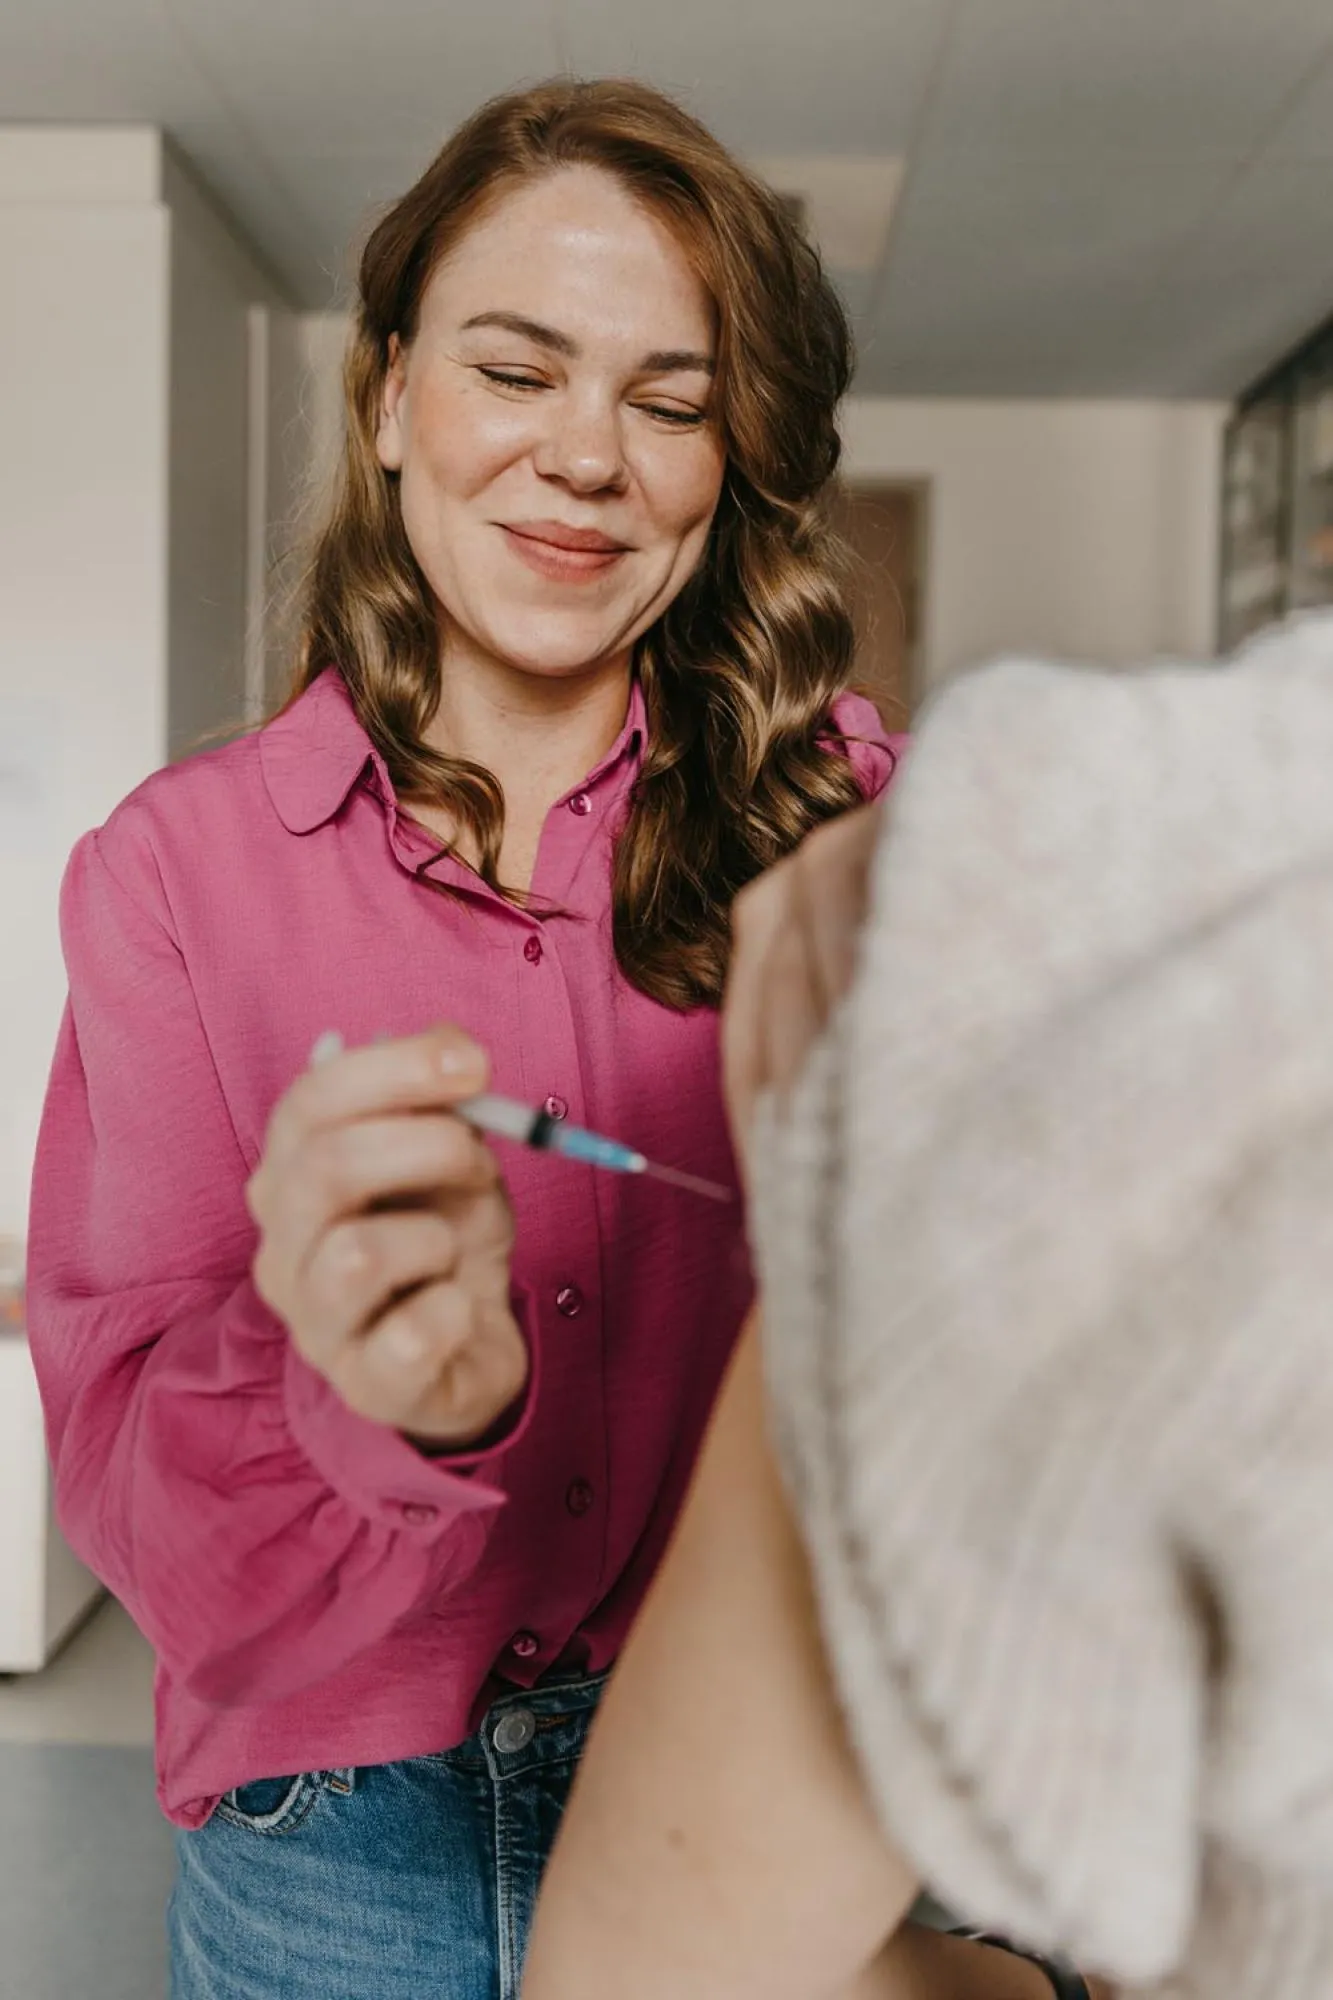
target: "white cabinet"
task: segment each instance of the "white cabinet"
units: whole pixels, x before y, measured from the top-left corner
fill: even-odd
[[[37,1671],[102,1595],[101,1587],[70,1551],[55,1523],[37,1385],[26,1342],[20,1332],[0,1333],[0,1672]]]

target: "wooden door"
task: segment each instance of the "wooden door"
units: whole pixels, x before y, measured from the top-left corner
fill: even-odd
[[[919,697],[919,659],[924,561],[925,492],[920,486],[854,481],[840,486],[835,503],[836,523],[850,546],[853,559],[849,590],[857,634],[857,681],[875,700],[890,726],[905,727]]]

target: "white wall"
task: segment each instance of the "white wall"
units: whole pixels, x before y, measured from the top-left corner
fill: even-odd
[[[262,282],[182,176],[173,171],[169,283],[170,356],[168,434],[168,757],[180,756],[221,721],[244,722],[247,690],[251,494],[249,485],[251,341],[250,306],[263,296]]]
[[[1207,658],[1215,647],[1221,442],[1226,406],[1209,404],[852,400],[845,413],[846,470],[851,478],[922,482],[929,492],[922,652],[926,687],[1001,651],[1017,649],[1119,666],[1166,654]]]
[[[298,319],[276,282],[172,147],[162,156],[162,188],[171,218],[171,351],[169,429],[169,702],[167,755],[183,755],[206,733],[255,715],[266,706],[278,578],[291,545],[309,450],[299,404],[302,382]]]
[[[72,843],[194,732],[237,717],[244,676],[254,523],[247,520],[247,310],[255,302],[280,319],[286,303],[201,193],[173,163],[156,131],[0,128],[0,258],[7,294],[21,309],[0,314],[0,837],[0,1234],[24,1229],[32,1152],[65,985],[57,928],[58,883]]]
[[[0,1231],[21,1233],[25,1222],[30,1158],[64,986],[57,934],[57,890],[66,855],[77,834],[97,821],[151,768],[166,729],[166,599],[160,561],[166,526],[166,405],[159,390],[166,370],[168,329],[162,283],[169,225],[165,211],[147,202],[110,206],[82,200],[58,204],[0,200],[0,263],[14,299],[40,301],[40,323],[26,312],[0,313],[0,399],[5,447],[0,456],[0,788]]]
[[[305,417],[309,488],[312,502],[317,507],[335,468],[342,437],[343,414],[342,369],[350,330],[348,318],[339,312],[303,313],[299,320],[299,337],[303,382],[302,404]]]

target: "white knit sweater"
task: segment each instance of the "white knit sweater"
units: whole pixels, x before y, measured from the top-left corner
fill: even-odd
[[[1226,669],[1172,668],[1115,676],[1009,661],[953,686],[928,715],[892,803],[855,990],[781,1123],[757,1149],[756,1228],[779,1447],[811,1548],[834,1672],[881,1821],[949,1906],[1144,1991],[1199,2000],[1313,2000],[1333,1993],[1333,618],[1292,622]]]

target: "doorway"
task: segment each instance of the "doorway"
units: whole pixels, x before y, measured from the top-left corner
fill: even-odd
[[[835,523],[852,550],[853,562],[848,588],[856,633],[856,684],[872,696],[889,728],[906,728],[923,692],[922,635],[928,493],[924,484],[851,480],[839,484],[834,501]]]

